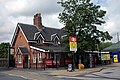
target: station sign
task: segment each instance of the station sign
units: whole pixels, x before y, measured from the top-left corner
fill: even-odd
[[[69,39],[70,51],[77,51],[77,41],[76,37],[70,36]]]

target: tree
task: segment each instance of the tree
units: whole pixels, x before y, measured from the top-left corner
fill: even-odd
[[[69,47],[68,44],[69,36],[75,36],[77,37],[78,45],[78,49],[79,51],[84,50],[95,50],[95,46],[96,44],[100,44],[101,41],[110,40],[112,39],[112,35],[111,37],[107,31],[105,32],[98,30],[97,27],[100,26],[105,23],[104,17],[106,13],[106,11],[102,10],[101,10],[99,5],[95,5],[91,2],[89,1],[91,0],[61,0],[61,1],[57,3],[60,4],[63,8],[63,10],[59,15],[60,22],[64,24],[66,26],[62,29],[65,30],[67,33],[68,31],[68,36],[62,41],[66,43],[67,43],[67,48]]]
[[[8,43],[1,43],[0,46],[0,58],[7,58],[8,56],[8,47],[11,45]]]
[[[114,43],[110,42],[103,42],[105,43],[100,43],[99,48],[101,50],[105,49],[105,48],[110,46]]]

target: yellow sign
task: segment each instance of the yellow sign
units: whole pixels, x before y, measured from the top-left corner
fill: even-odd
[[[113,58],[114,56],[114,62],[117,63],[118,63],[118,55],[114,55]]]
[[[70,42],[70,48],[77,48],[77,42]]]

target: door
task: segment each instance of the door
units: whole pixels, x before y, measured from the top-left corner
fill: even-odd
[[[26,68],[28,68],[28,55],[24,55],[23,67]]]
[[[54,56],[54,62],[53,62],[56,67],[60,66],[60,54],[55,53]]]

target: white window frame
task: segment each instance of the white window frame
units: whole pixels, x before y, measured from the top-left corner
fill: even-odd
[[[59,41],[56,37],[54,40],[55,45],[56,43],[57,45]]]
[[[18,63],[22,63],[22,55],[18,54]]]
[[[61,35],[61,39],[65,38],[67,35],[63,35],[62,37]]]
[[[36,63],[36,55],[37,54],[33,53],[33,63]]]
[[[38,61],[39,63],[42,62],[42,53],[40,51],[38,54]]]

